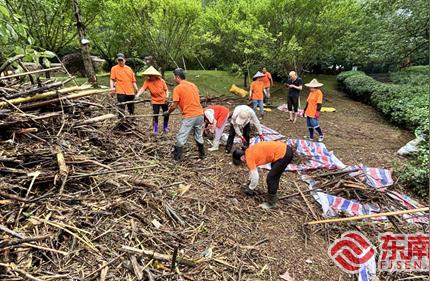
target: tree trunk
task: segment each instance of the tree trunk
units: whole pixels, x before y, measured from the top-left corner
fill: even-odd
[[[96,76],[90,54],[89,48],[89,44],[84,42],[84,45],[83,43],[83,39],[87,40],[86,37],[86,28],[82,20],[80,12],[80,5],[79,0],[71,0],[72,2],[73,11],[76,19],[76,24],[79,36],[81,49],[81,52],[84,65],[86,74],[86,76],[91,84],[96,84]]]

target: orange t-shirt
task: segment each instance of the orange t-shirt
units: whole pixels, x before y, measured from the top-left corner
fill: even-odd
[[[154,104],[165,104],[166,102],[166,97],[167,89],[168,89],[165,81],[161,78],[158,78],[154,80],[145,80],[142,87],[145,91],[146,90],[148,89],[151,95],[151,103]]]
[[[203,114],[203,109],[200,103],[200,98],[198,89],[196,85],[192,83],[185,80],[182,80],[179,85],[176,86],[173,91],[173,101],[179,103],[183,118],[189,118],[198,116]]]
[[[287,144],[282,142],[276,141],[264,141],[256,144],[248,148],[245,152],[245,157],[246,163],[249,169],[252,170],[256,169],[258,166],[274,162],[284,157],[286,153],[287,149]]]
[[[264,99],[264,95],[263,92],[265,87],[263,81],[262,81],[257,80],[252,82],[250,87],[251,87],[252,94],[251,97],[252,100],[262,100]]]
[[[267,71],[264,74],[263,81],[265,89],[266,88],[270,87],[271,82],[272,78],[271,73]]]
[[[229,114],[229,109],[226,107],[219,105],[215,105],[207,107],[214,110],[214,118],[217,122],[216,121],[216,126],[217,128],[221,128],[226,119],[228,118]]]
[[[306,116],[313,118],[315,118],[315,116],[317,109],[317,104],[322,104],[323,96],[323,92],[322,94],[321,90],[316,90],[314,91],[309,93],[309,95],[307,99],[307,103],[308,103],[305,113]]]
[[[115,91],[117,94],[134,95],[135,93],[133,85],[136,81],[135,75],[133,71],[129,66],[125,65],[125,66],[116,65],[112,67],[111,72],[111,76],[110,78],[116,82]]]

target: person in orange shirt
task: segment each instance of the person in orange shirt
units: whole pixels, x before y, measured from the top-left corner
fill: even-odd
[[[270,100],[270,89],[273,85],[273,81],[272,76],[270,72],[268,72],[266,67],[264,67],[262,68],[262,72],[264,75],[263,79],[265,90],[265,95],[267,103],[267,105],[270,105],[271,101]]]
[[[264,106],[263,102],[264,96],[264,84],[263,80],[264,74],[258,71],[254,76],[253,79],[254,80],[251,84],[250,86],[249,99],[252,100],[252,107],[255,112],[257,107],[257,105],[260,109],[261,115],[261,119],[264,115]]]
[[[293,152],[292,147],[283,142],[277,141],[264,141],[251,146],[244,151],[240,149],[235,150],[232,155],[234,165],[246,164],[250,172],[249,177],[250,184],[245,190],[245,194],[250,195],[254,195],[259,181],[259,174],[257,168],[259,166],[271,163],[271,169],[267,176],[266,180],[268,189],[267,202],[263,203],[262,207],[266,209],[270,209],[275,207],[277,202],[277,192],[281,175],[293,158]]]
[[[309,93],[306,104],[303,114],[304,118],[306,115],[307,126],[309,130],[309,137],[305,135],[305,139],[313,140],[314,136],[314,129],[318,132],[319,136],[318,141],[323,143],[324,136],[319,124],[318,119],[320,116],[321,106],[322,108],[323,94],[319,88],[323,86],[323,84],[318,82],[315,78],[308,83],[304,85],[309,88]]]
[[[148,79],[144,81],[143,86],[139,90],[136,96],[137,99],[146,89],[150,92],[151,98],[151,102],[153,109],[154,116],[153,119],[153,133],[158,134],[158,116],[160,112],[160,108],[162,109],[163,113],[168,111],[167,99],[168,97],[168,89],[165,81],[160,77],[162,76],[152,65],[148,69],[143,72],[143,75],[148,77]],[[164,116],[163,125],[163,129],[164,133],[168,133],[169,131],[168,125],[169,117],[168,115]]]
[[[118,53],[117,58],[117,65],[113,66],[111,70],[110,81],[111,95],[117,94],[118,107],[120,111],[118,112],[120,116],[125,114],[125,110],[126,104],[129,114],[134,114],[134,104],[132,102],[138,89],[134,72],[129,66],[125,65],[126,60],[123,53]],[[126,102],[131,102],[123,105]]]
[[[213,141],[213,146],[207,150],[212,151],[217,151],[219,148],[220,140],[226,126],[230,112],[228,108],[220,105],[213,105],[206,108],[204,112],[204,119],[206,124],[206,128],[215,133],[215,137]]]
[[[200,101],[199,91],[196,85],[186,80],[185,72],[182,68],[178,68],[173,71],[174,80],[177,85],[173,91],[173,102],[166,113],[165,111],[163,115],[167,116],[179,106],[182,114],[182,119],[181,126],[176,138],[176,142],[173,153],[173,156],[176,161],[182,160],[183,146],[187,141],[188,136],[193,129],[194,133],[194,137],[198,148],[200,159],[204,159],[205,155],[203,135],[204,122],[203,111]]]

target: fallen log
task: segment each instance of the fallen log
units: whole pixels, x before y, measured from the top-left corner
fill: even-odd
[[[85,85],[83,86],[77,86],[61,89],[60,90],[50,91],[32,96],[28,97],[22,97],[6,101],[0,102],[0,108],[7,107],[11,105],[26,103],[44,99],[62,94],[78,91],[86,90],[92,87],[89,85]]]
[[[15,125],[22,123],[40,120],[45,119],[47,119],[59,116],[64,113],[60,112],[51,112],[53,113],[49,113],[31,118],[28,116],[27,115],[25,119],[17,120],[15,120],[2,123],[0,123],[0,127],[7,127]]]
[[[386,216],[391,216],[404,214],[408,214],[421,212],[425,212],[429,211],[429,207],[424,207],[422,208],[421,208],[406,210],[397,211],[381,213],[366,215],[357,216],[344,218],[339,218],[314,221],[306,223],[306,225],[312,225],[330,223],[340,222],[351,221],[360,220],[368,218],[372,218]]]
[[[6,99],[12,99],[24,96],[27,96],[35,94],[62,87],[65,84],[62,82],[55,82],[50,84],[49,84],[41,86],[41,87],[32,88],[32,89],[20,92],[17,92],[13,94],[9,95],[7,95]]]
[[[162,261],[171,262],[172,262],[173,258],[173,256],[159,253],[152,250],[144,249],[140,249],[132,247],[126,246],[122,246],[120,250],[129,253],[142,256],[142,255],[151,258]],[[190,266],[195,266],[197,262],[190,259],[181,257],[176,257],[176,262],[180,264]]]

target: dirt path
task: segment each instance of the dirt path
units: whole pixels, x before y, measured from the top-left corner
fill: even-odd
[[[299,197],[292,202],[283,201],[275,211],[263,211],[258,205],[263,202],[266,191],[260,183],[259,196],[248,198],[242,193],[240,185],[246,182],[247,172],[245,168],[232,167],[230,156],[221,151],[209,154],[206,160],[189,164],[189,170],[194,170],[201,183],[199,186],[192,186],[186,197],[193,198],[206,219],[203,223],[206,231],[196,236],[196,240],[192,247],[202,251],[210,247],[217,258],[226,260],[229,264],[234,266],[233,272],[214,272],[211,279],[205,274],[205,280],[279,280],[279,275],[287,271],[297,280],[355,280],[354,277],[342,273],[330,260],[326,253],[328,245],[321,232],[305,231],[302,225],[304,221],[314,220]],[[341,92],[333,91],[325,96],[324,105],[336,107],[336,113],[323,113],[321,117],[321,125],[326,135],[325,145],[334,151],[337,157],[346,164],[356,164],[361,163],[371,166],[391,167],[401,160],[395,153],[403,144],[412,139],[412,135],[391,125],[377,112],[369,106],[351,100]],[[288,121],[288,114],[275,109],[264,117],[263,124],[274,129],[290,138],[302,138],[307,132],[304,118],[300,118],[295,125]],[[279,194],[290,194],[298,191],[292,182],[296,180],[304,191],[306,187],[300,182],[297,174],[287,173],[282,179]],[[172,123],[173,133],[168,137],[173,141],[180,119],[175,117]],[[187,149],[192,156],[196,153],[193,142],[190,138]],[[278,104],[285,94],[278,91],[274,102]],[[178,176],[177,180],[188,182],[194,180]],[[211,240],[210,244],[199,244],[200,239],[204,241]],[[320,213],[318,205],[313,205],[315,212]],[[231,110],[235,104],[229,104]],[[251,266],[252,270],[246,271]],[[149,111],[148,107],[143,111]]]

